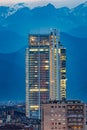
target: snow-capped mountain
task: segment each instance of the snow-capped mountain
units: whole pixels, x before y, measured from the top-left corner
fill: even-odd
[[[2,26],[6,23],[8,23],[9,27],[10,25],[11,27],[14,22],[17,27],[20,22],[21,19],[21,25],[24,31],[24,28],[28,28],[28,32],[30,29],[30,23],[33,30],[33,28],[38,28],[43,25],[43,27],[56,27],[63,31],[68,31],[74,29],[72,28],[77,28],[79,26],[87,26],[87,17],[84,16],[87,16],[87,2],[84,3],[72,9],[66,8],[68,7],[56,8],[51,4],[47,4],[49,5],[41,7],[37,7],[33,9],[30,9],[27,4],[26,6],[24,3],[17,4],[9,7],[0,7],[0,25]],[[27,21],[27,25],[26,23]]]
[[[18,3],[20,4],[11,5],[10,7],[6,7],[2,6],[0,8],[1,9],[0,14],[1,17],[6,18],[17,12],[19,10],[23,8],[28,7],[28,5],[24,3]]]

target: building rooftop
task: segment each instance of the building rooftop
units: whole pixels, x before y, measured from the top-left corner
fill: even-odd
[[[50,104],[55,104],[56,103],[56,104],[63,104],[63,103],[65,104],[66,103],[66,104],[73,104],[74,103],[74,104],[84,103],[79,100],[49,100],[48,102],[46,102],[46,104],[49,104],[50,103]],[[45,103],[44,104],[45,104]]]

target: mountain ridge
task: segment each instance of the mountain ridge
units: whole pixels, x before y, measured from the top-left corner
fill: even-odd
[[[76,7],[72,9],[66,8],[68,7],[57,8],[51,4],[48,4],[48,5],[41,7],[36,7],[32,9],[26,6],[24,6],[15,11],[16,10],[12,9],[14,11],[10,12],[8,11],[9,9],[9,7],[0,7],[0,26],[8,28],[12,31],[20,34],[21,35],[27,35],[31,30],[34,31],[38,32],[38,30],[45,30],[45,32],[51,28],[57,28],[62,31],[60,32],[64,32],[68,33],[73,31],[70,31],[77,28],[75,35],[78,36],[78,27],[81,28],[84,26],[85,27],[87,27],[87,7],[84,7],[84,4],[79,5]],[[86,37],[86,34],[85,35]]]
[[[85,2],[75,7],[70,9],[70,8],[66,6],[60,7],[56,7],[51,3],[49,3],[43,6],[37,6],[31,9],[28,4],[23,3],[13,4],[15,5],[4,6],[0,6],[0,8],[8,9],[8,12],[13,10],[14,13],[23,8],[27,8],[31,10],[31,11],[37,9],[46,8],[58,10],[59,9],[67,8],[68,10],[72,10],[69,12],[73,12],[73,10],[77,10],[80,9],[81,10],[83,8],[87,8],[87,3]]]

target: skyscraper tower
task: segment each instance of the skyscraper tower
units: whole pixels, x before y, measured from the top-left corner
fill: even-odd
[[[40,109],[41,103],[46,102],[48,99],[49,101],[50,91],[49,85],[50,83],[50,78],[49,74],[50,74],[49,53],[49,35],[30,35],[29,38],[29,46],[26,50],[26,115],[27,117],[40,119]]]
[[[56,29],[55,29],[51,32],[50,37],[50,99],[53,100],[59,100],[66,99],[66,48],[63,47],[60,42],[60,37]]]
[[[29,35],[29,44],[27,49],[26,50],[26,116],[30,118],[35,118],[40,119],[41,113],[41,107],[40,109],[41,103],[48,101],[49,99],[54,100],[61,100],[66,98],[66,50],[60,43],[59,37],[57,32],[56,29],[53,29],[50,34],[40,35],[37,34]]]

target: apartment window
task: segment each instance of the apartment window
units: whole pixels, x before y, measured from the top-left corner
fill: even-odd
[[[57,123],[54,124],[57,125]]]
[[[54,125],[54,122],[52,122],[52,125]]]
[[[58,124],[61,125],[60,121]]]

